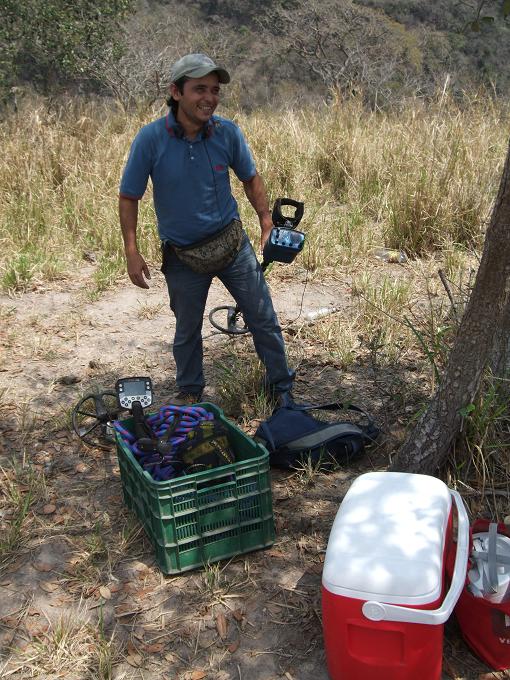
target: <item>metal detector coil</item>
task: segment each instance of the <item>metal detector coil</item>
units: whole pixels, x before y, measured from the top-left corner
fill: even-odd
[[[131,411],[135,417],[140,411],[139,420],[143,419],[143,408],[149,407],[153,401],[152,384],[149,377],[133,377],[131,378],[123,378],[117,381],[115,391],[107,390],[85,395],[74,408],[72,414],[72,423],[74,431],[81,440],[90,445],[96,446],[100,445],[102,440],[108,443],[113,443],[115,439],[114,435],[113,422],[118,419],[122,411]]]
[[[118,418],[123,407],[119,405],[116,392],[107,390],[102,392],[92,393],[85,395],[74,408],[72,414],[72,423],[74,431],[81,440],[90,445],[97,446],[102,438],[108,442],[113,442],[114,436],[112,422]]]

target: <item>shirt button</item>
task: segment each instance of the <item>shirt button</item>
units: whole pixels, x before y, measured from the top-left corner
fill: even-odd
[[[191,156],[191,160],[194,160],[194,158],[195,157]]]

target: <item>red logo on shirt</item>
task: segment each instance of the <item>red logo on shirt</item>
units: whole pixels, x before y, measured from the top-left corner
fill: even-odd
[[[223,171],[225,168],[225,166],[220,164],[214,166],[214,169],[219,172]]]

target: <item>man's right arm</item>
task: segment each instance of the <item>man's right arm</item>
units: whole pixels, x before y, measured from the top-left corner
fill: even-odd
[[[148,267],[144,259],[138,251],[136,235],[138,218],[138,200],[119,196],[119,217],[122,230],[128,275],[133,284],[142,288],[150,288],[146,280],[151,278]]]

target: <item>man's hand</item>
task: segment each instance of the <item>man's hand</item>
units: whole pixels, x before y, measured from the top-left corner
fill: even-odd
[[[148,289],[149,286],[146,280],[151,278],[149,270],[144,259],[140,254],[137,247],[136,236],[138,216],[138,200],[120,196],[119,199],[119,215],[123,238],[126,258],[128,275],[132,283],[138,287]]]
[[[126,254],[127,266],[128,275],[132,283],[138,287],[148,289],[149,287],[146,279],[150,280],[151,276],[147,265],[144,259],[137,250]]]

